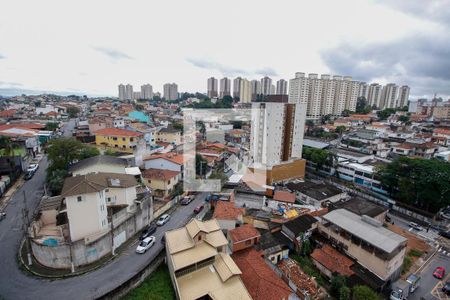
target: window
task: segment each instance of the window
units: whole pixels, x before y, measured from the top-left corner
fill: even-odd
[[[245,245],[251,245],[252,244],[252,240],[246,240],[245,243]]]
[[[111,197],[108,197],[107,200],[108,203],[111,202]]]
[[[168,184],[170,184],[170,180],[168,180]]]
[[[126,137],[125,139],[123,136],[122,141],[126,141]]]
[[[113,137],[113,140],[116,141],[117,141],[117,137]]]
[[[82,196],[78,196],[77,199],[78,202],[81,202],[82,200]]]

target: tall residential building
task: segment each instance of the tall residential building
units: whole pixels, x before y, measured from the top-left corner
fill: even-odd
[[[251,100],[254,101],[257,99],[258,95],[261,95],[261,82],[257,80],[252,80],[251,83]]]
[[[240,103],[250,103],[252,100],[252,86],[250,81],[246,79],[240,79],[240,88],[239,86],[240,93],[239,95]]]
[[[283,79],[281,79],[276,82],[276,94],[279,95],[287,95],[287,81]]]
[[[400,107],[403,107],[408,105],[408,102],[410,90],[409,86],[405,85],[400,88],[398,103],[399,108]]]
[[[394,108],[398,107],[397,102],[398,98],[399,86],[393,83],[389,83],[383,87],[381,97],[380,105],[380,109],[390,108]]]
[[[152,85],[149,84],[145,84],[141,86],[141,98],[146,100],[154,98],[153,97],[153,90]]]
[[[233,97],[235,98],[240,97],[240,87],[242,78],[240,77],[238,77],[233,80]]]
[[[125,87],[125,94],[126,100],[133,100],[133,86],[131,84],[127,84]]]
[[[178,99],[178,88],[177,84],[173,83],[165,83],[163,87],[163,95],[166,100],[174,100]]]
[[[347,76],[344,77],[340,76],[333,76],[333,80],[335,80],[336,85],[335,96],[333,112],[334,115],[339,115],[345,110],[347,98],[347,92],[351,79],[351,77]]]
[[[271,94],[272,84],[272,80],[270,77],[264,76],[266,77],[261,78],[261,94],[265,96]]]
[[[302,104],[261,102],[252,103],[252,120],[250,144],[252,162],[255,166],[264,165],[270,168],[292,159],[302,157],[302,149],[304,129],[306,114],[306,105]]]
[[[364,82],[360,82],[359,84],[359,88],[358,97],[363,97],[367,100],[368,100],[369,90],[369,86],[368,84]]]
[[[118,92],[119,100],[125,100],[126,98],[126,92],[125,85],[121,84],[119,84],[118,87]]]
[[[218,96],[218,81],[216,78],[212,77],[207,79],[207,95],[209,98],[213,98]]]
[[[309,74],[308,78],[309,80],[309,92],[308,90],[309,98],[307,104],[307,116],[310,118],[316,119],[320,118],[321,114],[322,99],[323,85],[322,87],[323,81],[318,78],[318,74]]]
[[[367,98],[369,105],[374,106],[374,105],[378,108],[380,108],[380,103],[382,90],[382,86],[380,84],[376,83],[372,83],[371,85],[370,83],[368,94],[368,98]]]
[[[220,80],[220,94],[219,92],[220,98],[223,98],[225,96],[230,96],[231,94],[231,80],[226,77],[225,77]]]
[[[323,116],[333,114],[334,108],[334,97],[335,93],[336,85],[335,81],[331,79],[331,76],[327,74],[322,74],[321,77],[323,91],[322,89],[322,100],[321,115]]]
[[[295,78],[289,80],[289,103],[298,103],[305,104],[305,106],[308,102],[309,92],[309,80],[305,75],[305,73],[300,72],[296,72],[298,73],[295,73]]]
[[[133,100],[137,100],[142,99],[142,97],[141,92],[133,92]]]
[[[356,81],[351,81],[348,85],[347,92],[347,96],[346,100],[345,109],[352,111],[355,111],[359,92],[360,84],[360,82]]]

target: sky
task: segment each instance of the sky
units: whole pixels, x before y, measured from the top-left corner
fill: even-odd
[[[450,98],[450,0],[317,0],[313,1],[287,0],[268,1],[264,0],[238,0],[216,1],[208,0],[132,1],[98,0],[92,1],[18,0],[4,2],[0,11],[0,95],[9,95],[38,92],[116,96],[118,83],[131,83],[138,91],[141,84],[150,83],[156,91],[162,91],[162,84],[169,82],[178,83],[179,91],[206,92],[207,77],[245,77],[249,79],[259,79],[266,75],[275,80],[293,78],[296,72],[349,75],[358,81],[405,84],[411,86],[411,98],[431,97],[436,93],[445,99]]]

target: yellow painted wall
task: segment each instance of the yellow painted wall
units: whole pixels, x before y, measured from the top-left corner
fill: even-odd
[[[117,136],[108,136],[96,135],[96,145],[99,146],[105,146],[105,145],[109,148],[119,151],[128,152],[132,153],[134,148],[134,144],[138,142],[138,137],[131,137],[127,136],[123,137]]]

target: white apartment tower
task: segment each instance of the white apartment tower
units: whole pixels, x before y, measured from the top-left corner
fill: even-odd
[[[323,82],[318,76],[318,74],[314,74],[310,73],[308,77],[309,81],[309,92],[308,90],[309,98],[307,104],[307,111],[306,113],[309,118],[315,119],[319,119],[321,115],[322,98],[323,86],[322,87]]]
[[[176,83],[165,83],[163,87],[163,95],[166,101],[167,100],[174,100],[178,99],[178,87]]]
[[[369,85],[367,83],[363,82],[362,81],[359,85],[359,88],[358,97],[363,97],[367,100],[368,100],[369,90]]]
[[[321,74],[322,86],[323,89],[322,94],[322,101],[321,114],[324,116],[333,114],[334,108],[334,101],[335,89],[336,85],[334,80],[331,80],[331,76],[327,74],[323,74],[322,76]]]
[[[233,97],[235,98],[240,97],[240,87],[242,78],[240,77],[238,77],[233,80]]]
[[[238,101],[241,103],[250,103],[252,100],[252,86],[250,81],[246,79],[242,79],[241,77],[240,81],[240,85],[239,89],[240,93],[238,96],[240,100]]]
[[[256,167],[262,165],[270,167],[292,159],[302,157],[302,149],[305,119],[306,117],[306,105],[302,104],[261,102],[252,104],[252,120],[250,144],[251,154],[252,161]]]
[[[398,100],[399,90],[399,86],[393,83],[389,83],[383,87],[382,92],[380,106],[381,109],[390,108],[394,108],[398,107],[397,100]]]
[[[261,94],[265,96],[268,95],[270,95],[272,90],[272,80],[270,77],[264,76],[266,77],[261,78]]]
[[[294,79],[290,79],[289,84],[289,93],[288,102],[291,103],[297,103],[306,104],[308,103],[309,91],[309,80],[306,76],[305,78],[305,73],[299,72],[297,72]]]
[[[134,97],[133,90],[133,86],[131,84],[127,84],[125,87],[125,99],[128,100],[133,100],[133,95]]]
[[[370,83],[368,94],[368,98],[367,98],[369,105],[373,106],[374,105],[378,108],[380,108],[380,103],[382,90],[382,86],[380,84],[376,83],[372,83],[371,85]]]
[[[118,87],[118,94],[119,100],[125,100],[126,98],[126,94],[125,85],[121,84],[119,84]]]
[[[257,80],[252,80],[251,83],[251,100],[254,101],[257,99],[258,95],[261,95],[261,82]]]
[[[153,90],[152,85],[148,84],[145,84],[141,86],[141,98],[144,99],[148,100],[153,98]]]
[[[219,92],[220,98],[223,98],[225,96],[230,96],[231,94],[231,80],[226,77],[225,77],[220,80],[220,94]]]
[[[207,81],[207,95],[209,98],[213,98],[218,96],[218,81],[216,78],[212,77],[209,77]]]
[[[360,82],[356,81],[350,81],[349,85],[348,83],[347,96],[345,108],[351,111],[355,111],[358,97],[359,94]]]
[[[410,90],[409,86],[405,85],[400,88],[398,104],[399,107],[403,107],[409,104],[408,103],[408,102]]]
[[[276,94],[279,95],[287,95],[287,81],[283,79],[281,79],[277,81],[276,86]]]

